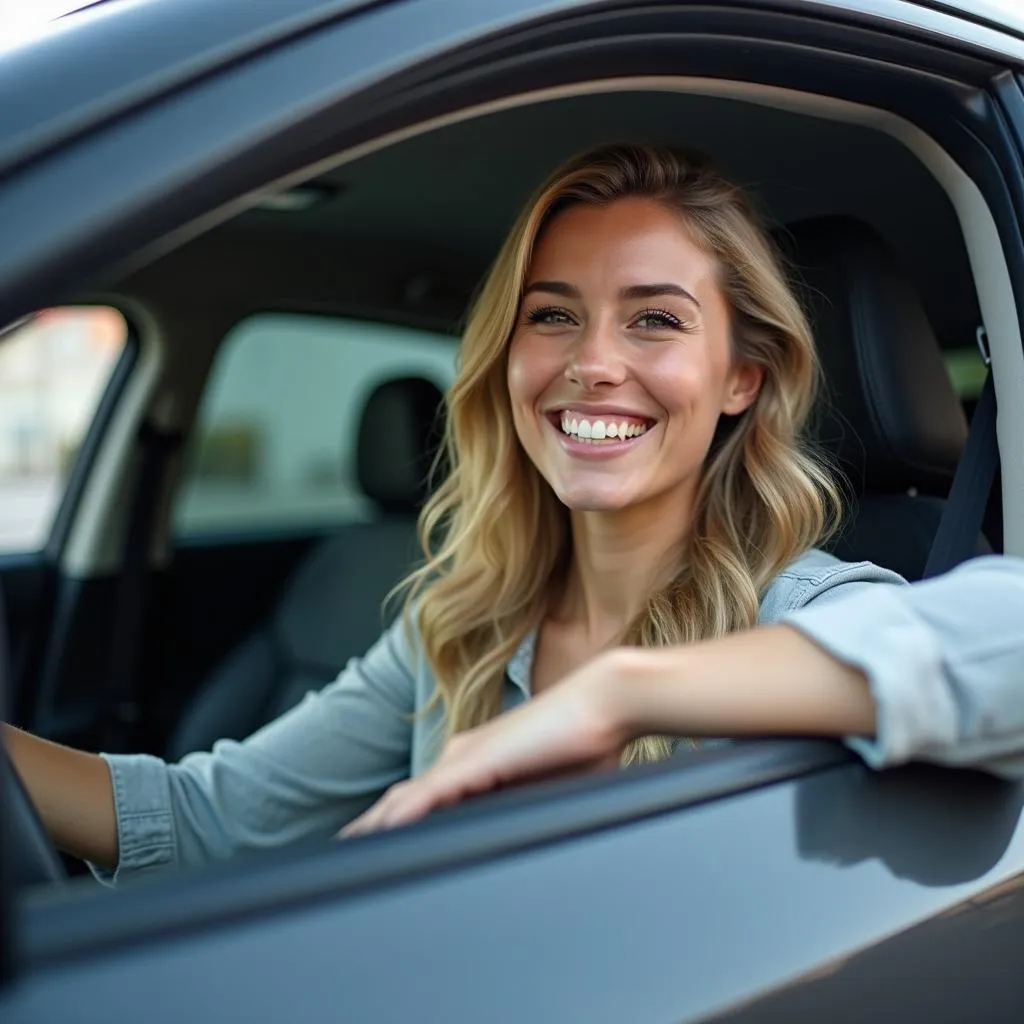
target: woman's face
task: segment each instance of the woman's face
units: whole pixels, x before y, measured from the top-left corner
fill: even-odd
[[[573,510],[618,511],[675,493],[691,499],[720,415],[741,413],[755,400],[762,372],[732,360],[729,309],[717,281],[716,263],[691,241],[680,216],[655,201],[630,198],[605,206],[573,205],[555,217],[538,239],[509,351],[508,384],[516,432],[529,457],[563,503]]]

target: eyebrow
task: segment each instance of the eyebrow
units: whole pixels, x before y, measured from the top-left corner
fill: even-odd
[[[667,295],[677,296],[690,302],[700,310],[700,302],[687,290],[674,283],[635,284],[624,288],[620,292],[621,299],[649,299]],[[544,292],[574,299],[580,298],[580,292],[578,288],[566,282],[558,281],[536,281],[529,284],[524,291],[524,297],[534,292]]]

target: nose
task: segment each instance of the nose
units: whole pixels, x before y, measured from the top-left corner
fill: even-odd
[[[592,324],[579,333],[573,341],[569,351],[565,374],[567,379],[589,392],[603,386],[622,384],[626,377],[626,362],[621,340],[608,325]]]

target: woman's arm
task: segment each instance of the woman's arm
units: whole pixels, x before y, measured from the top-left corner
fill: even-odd
[[[204,864],[240,853],[319,836],[328,838],[409,772],[415,693],[415,665],[401,622],[394,625],[363,658],[353,659],[338,679],[243,742],[220,741],[211,752],[197,752],[172,765],[150,755],[91,755],[59,746],[6,727],[2,737],[55,845],[89,861],[101,880],[114,880],[124,874],[155,868]]]
[[[109,769],[101,757],[52,743],[3,724],[0,728],[3,743],[42,820],[44,827],[58,849],[111,870],[118,862],[118,840],[113,791]]]
[[[874,737],[849,735],[844,739],[876,769],[915,760],[978,768],[1013,778],[1024,776],[1024,559],[1005,555],[977,558],[944,575],[907,586],[850,582],[819,593],[802,607],[784,613],[779,620],[796,628],[839,662],[859,669],[867,679],[876,709]]]
[[[771,626],[688,647],[652,650],[624,649],[610,654],[609,676],[619,680],[614,685],[606,681],[611,716],[619,732],[628,739],[648,734],[730,737],[767,735],[872,736],[875,730],[875,706],[865,673],[837,660],[791,625]]]
[[[694,645],[658,649],[620,648],[599,656],[543,694],[476,729],[453,737],[438,762],[420,777],[397,784],[381,800],[341,833],[346,836],[407,824],[433,810],[494,789],[564,773],[614,767],[628,741],[647,734],[695,736],[871,734],[874,722],[874,705],[866,679],[858,670],[845,666],[791,626],[772,626]]]
[[[437,765],[418,779],[397,786],[346,831],[346,835],[405,823],[472,794],[534,778],[613,763],[627,742],[641,735],[715,736],[806,735],[842,737],[877,767],[918,758],[1018,775],[1024,767],[1024,561],[1010,558],[984,558],[939,578],[910,586],[856,582],[834,588],[783,616],[782,623],[699,644],[654,650],[623,649],[600,656],[539,697],[480,728],[454,738]]]

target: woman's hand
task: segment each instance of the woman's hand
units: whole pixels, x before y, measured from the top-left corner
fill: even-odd
[[[733,737],[799,735],[828,736],[873,735],[876,727],[874,701],[862,671],[839,661],[792,626],[777,624],[691,645],[648,650],[621,648],[599,656],[542,695],[482,726],[452,739],[435,766],[421,776],[391,788],[381,800],[342,832],[344,836],[405,824],[465,797],[543,777],[616,765],[627,742],[641,735]]]
[[[541,778],[616,766],[626,743],[631,739],[618,712],[617,692],[623,686],[623,654],[614,651],[599,656],[539,696],[477,728],[452,737],[435,765],[418,777],[395,785],[373,806],[340,833],[344,837],[407,824],[435,810],[474,795]]]

